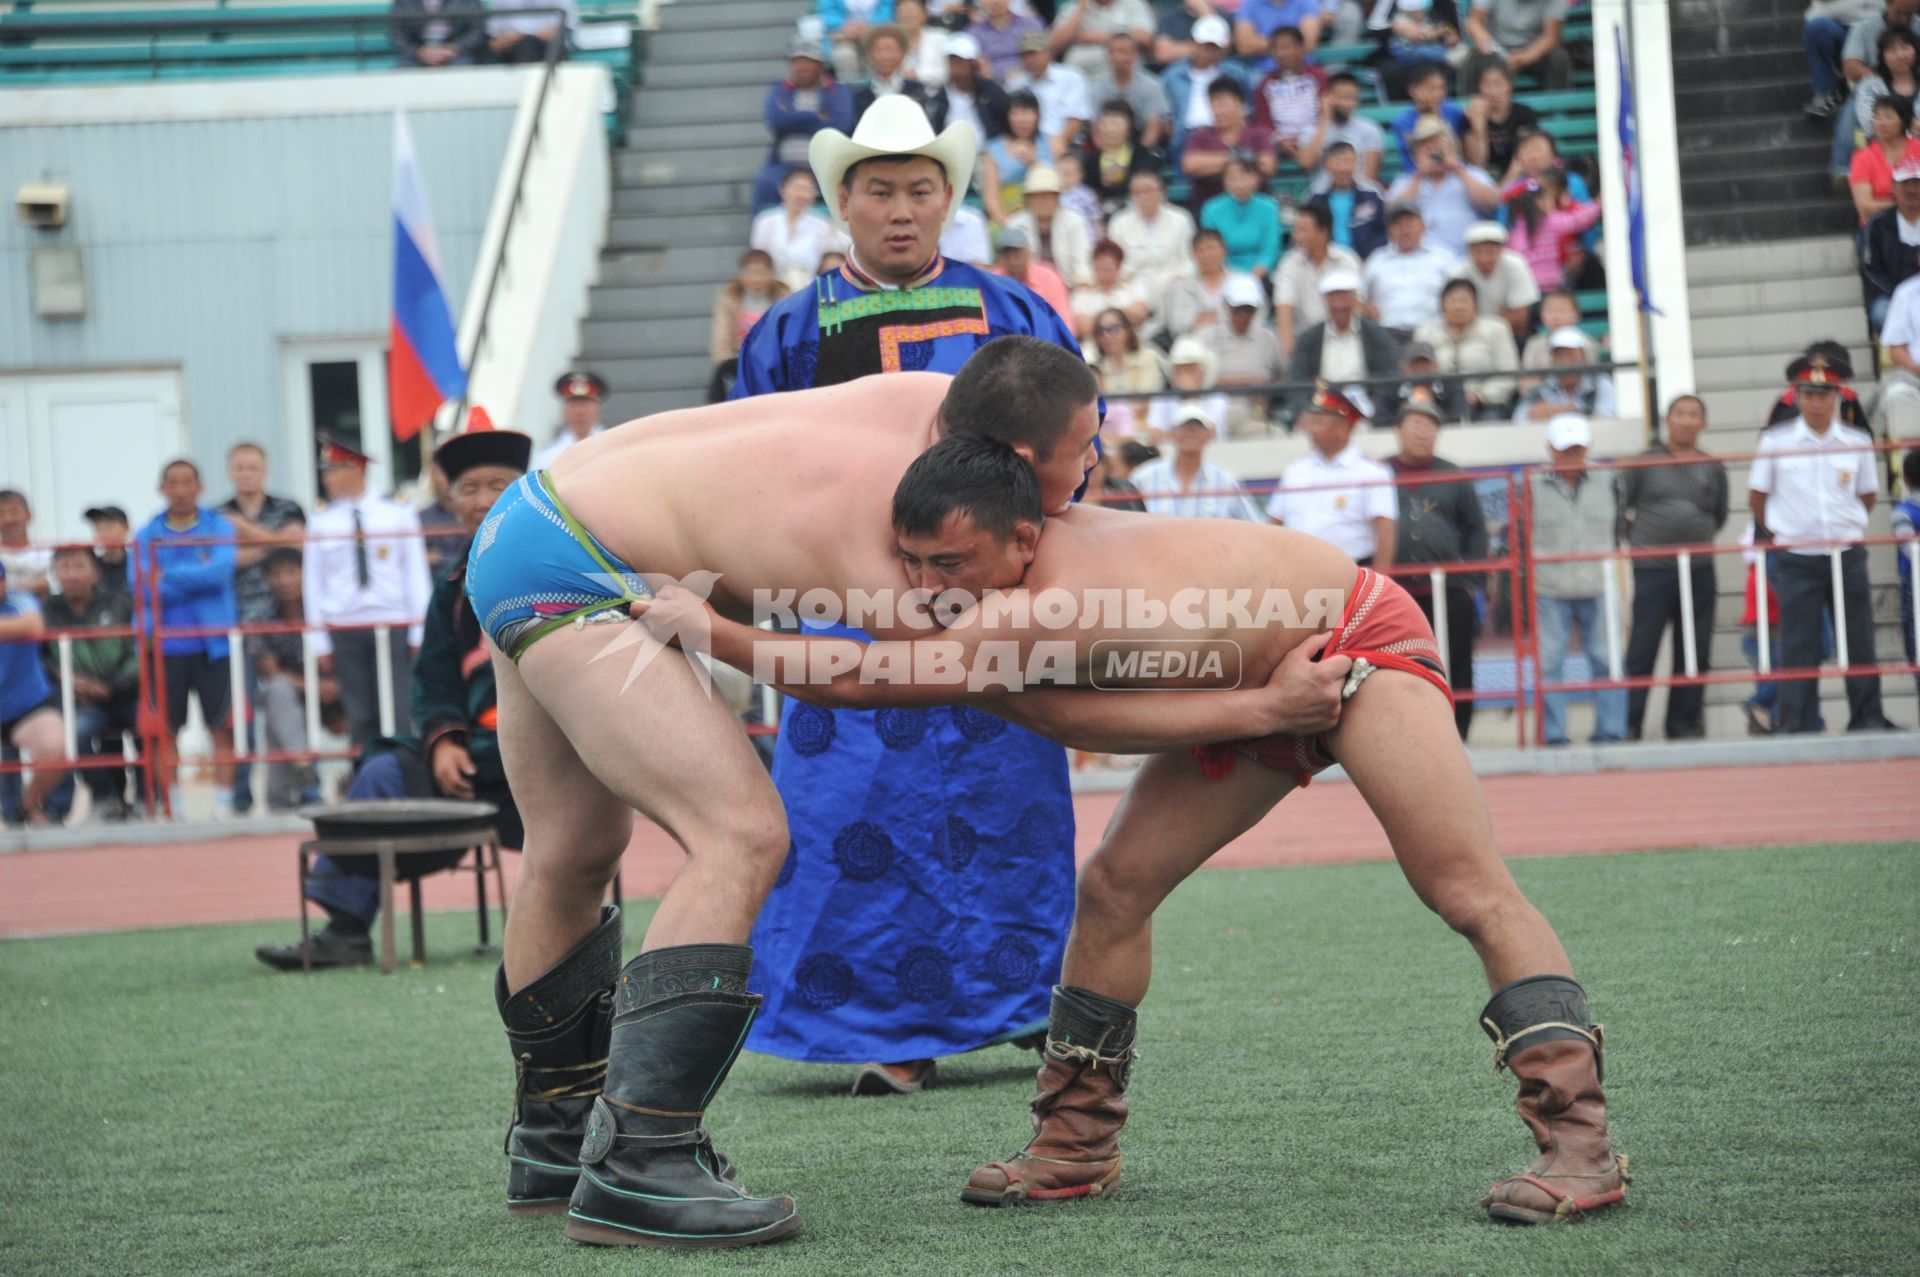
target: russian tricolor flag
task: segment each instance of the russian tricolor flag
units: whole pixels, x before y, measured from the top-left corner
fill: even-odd
[[[467,377],[456,350],[454,327],[441,277],[438,249],[425,190],[405,113],[395,110],[393,135],[395,250],[388,379],[390,421],[396,439],[409,440],[430,423],[442,404],[465,394]]]

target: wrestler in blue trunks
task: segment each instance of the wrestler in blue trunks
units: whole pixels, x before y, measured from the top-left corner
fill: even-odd
[[[627,620],[627,607],[633,600],[652,597],[653,591],[637,572],[597,540],[560,501],[545,471],[523,476],[504,492],[482,523],[470,549],[466,584],[473,611],[489,638],[516,663],[536,639],[575,621]]]

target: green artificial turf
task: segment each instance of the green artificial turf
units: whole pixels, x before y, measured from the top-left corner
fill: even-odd
[[[1391,864],[1200,874],[1169,901],[1156,927],[1157,985],[1144,1010],[1124,1192],[1115,1200],[993,1212],[960,1206],[956,1194],[970,1169],[1023,1143],[1032,1059],[1005,1047],[942,1063],[940,1087],[915,1099],[852,1100],[848,1071],[744,1056],[709,1121],[751,1188],[797,1195],[807,1231],[779,1247],[689,1256],[582,1248],[562,1239],[559,1219],[513,1221],[502,1207],[510,1067],[491,1001],[492,961],[471,956],[472,916],[434,916],[424,970],[280,976],[256,965],[249,949],[289,929],[246,925],[0,944],[0,1274],[101,1274],[605,1274],[638,1271],[929,1274],[1730,1274],[1912,1274],[1920,1264],[1920,1029],[1920,845],[1695,852],[1515,862],[1521,884],[1562,930],[1608,1032],[1615,1137],[1637,1174],[1628,1207],[1576,1228],[1509,1229],[1488,1225],[1475,1203],[1490,1181],[1524,1164],[1530,1151],[1476,1020],[1485,992],[1468,948],[1419,907]]]

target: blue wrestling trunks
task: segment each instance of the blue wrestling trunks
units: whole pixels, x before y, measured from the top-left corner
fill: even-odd
[[[535,641],[554,630],[579,620],[625,620],[629,602],[653,596],[653,590],[635,571],[594,538],[559,500],[545,471],[524,475],[503,493],[480,526],[469,553],[465,587],[475,616],[494,643],[516,662]]]

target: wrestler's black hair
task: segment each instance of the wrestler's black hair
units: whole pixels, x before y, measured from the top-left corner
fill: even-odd
[[[1009,335],[992,340],[975,352],[953,379],[940,411],[942,434],[991,439],[1010,447],[1025,443],[1039,461],[1049,460],[1076,414],[1096,399],[1099,390],[1090,369],[1079,355],[1049,341],[1025,335]]]
[[[1044,518],[1040,483],[1031,465],[1004,443],[983,437],[950,436],[937,442],[908,467],[896,488],[891,512],[896,533],[921,536],[937,534],[952,513],[966,513],[980,529],[1003,541],[1011,536],[1017,523],[1025,521],[1040,527]]]

